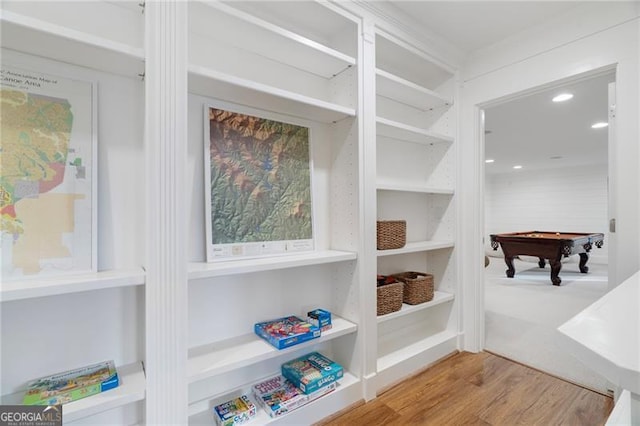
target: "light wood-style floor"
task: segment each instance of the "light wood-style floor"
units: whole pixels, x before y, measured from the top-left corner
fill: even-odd
[[[580,426],[603,425],[613,408],[612,398],[583,388],[498,356],[485,352],[476,354],[463,352],[452,356],[390,389],[374,400],[345,411],[320,423],[323,426],[383,425],[388,426],[427,425],[490,425],[494,426],[529,425],[573,425]]]

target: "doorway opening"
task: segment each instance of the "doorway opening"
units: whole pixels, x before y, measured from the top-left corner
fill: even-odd
[[[485,307],[485,349],[556,376],[602,393],[607,393],[611,386],[608,381],[561,348],[557,328],[606,293],[608,289],[608,242],[613,237],[609,232],[610,203],[609,178],[609,124],[610,85],[615,84],[615,71],[609,71],[551,84],[504,101],[484,106],[484,202],[486,267],[484,271]],[[548,259],[543,267],[539,257],[521,254],[512,261],[516,271],[511,278],[507,276],[507,264],[500,244],[491,244],[490,235],[521,232],[534,236],[544,233],[604,234],[604,245],[600,248],[593,246],[588,255],[588,273],[581,272],[580,255],[562,257],[560,272],[561,285],[554,285]]]

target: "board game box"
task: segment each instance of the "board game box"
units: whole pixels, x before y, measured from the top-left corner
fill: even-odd
[[[331,392],[336,389],[337,383],[334,382],[310,394],[306,394],[289,381],[283,375],[278,375],[254,385],[252,389],[254,397],[260,406],[272,417],[278,417],[304,405],[318,398]]]
[[[309,394],[321,388],[330,384],[343,377],[343,370],[342,366],[317,352],[313,352],[285,363],[281,367],[282,375],[303,391],[305,394]]]
[[[322,332],[326,331],[332,328],[331,312],[321,309],[315,309],[307,313],[307,321],[312,324],[320,328]]]
[[[289,316],[274,320],[255,324],[254,329],[255,333],[266,340],[278,349],[283,349],[316,338],[320,337],[320,329],[313,325],[295,316]]]
[[[214,407],[213,411],[216,422],[219,426],[233,426],[242,424],[252,419],[256,416],[256,405],[245,395],[241,396]]]
[[[113,360],[95,364],[37,379],[29,383],[23,401],[24,405],[55,405],[64,404],[112,389],[119,385],[119,379]]]

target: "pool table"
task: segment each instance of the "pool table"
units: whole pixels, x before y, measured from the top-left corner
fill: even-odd
[[[504,258],[508,268],[506,272],[507,277],[513,278],[515,271],[513,264],[513,258],[522,255],[535,256],[539,258],[538,264],[541,269],[545,267],[545,259],[548,259],[551,269],[551,280],[553,284],[559,286],[561,282],[559,275],[561,268],[561,259],[577,253],[580,257],[579,268],[581,273],[587,273],[589,269],[586,265],[589,253],[594,245],[600,249],[604,243],[604,235],[600,233],[553,232],[539,231],[527,231],[510,233],[494,234],[490,235],[492,249],[497,251],[499,244],[504,254]]]

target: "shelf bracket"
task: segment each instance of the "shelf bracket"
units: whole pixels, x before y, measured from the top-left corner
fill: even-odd
[[[346,65],[348,66],[338,72],[332,75],[332,78],[337,76],[348,70],[352,68],[353,67],[350,63],[350,65]]]

